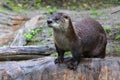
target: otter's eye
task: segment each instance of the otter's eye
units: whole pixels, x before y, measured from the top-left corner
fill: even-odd
[[[64,16],[65,20],[66,19],[70,18],[68,16]]]

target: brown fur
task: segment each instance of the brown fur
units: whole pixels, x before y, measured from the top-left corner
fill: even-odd
[[[48,20],[49,21],[50,19],[53,20],[53,23],[57,22],[56,23],[61,25],[62,23],[62,26],[57,27],[59,28],[54,28],[53,26],[54,38],[55,44],[58,54],[58,59],[56,59],[55,63],[59,63],[63,62],[64,52],[67,51],[71,51],[73,56],[73,60],[71,64],[72,65],[74,66],[70,67],[71,68],[72,68],[79,63],[80,58],[83,57],[92,58],[97,57],[104,58],[106,53],[105,53],[107,41],[105,32],[101,25],[99,24],[100,23],[91,18],[87,18],[82,20],[83,21],[79,21],[74,24],[72,23],[70,18],[67,14],[63,13],[55,13],[57,14],[53,14]],[[58,22],[54,20],[56,19],[54,18],[58,18],[58,20],[62,20],[63,18],[63,21]],[[68,22],[68,26],[63,26],[66,25],[67,25]],[[77,64],[74,63],[77,61]],[[48,25],[50,26],[49,22]]]

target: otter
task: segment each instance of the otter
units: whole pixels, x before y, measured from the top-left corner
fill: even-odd
[[[68,63],[68,68],[72,69],[76,69],[78,64],[79,64],[81,58],[104,58],[106,54],[106,47],[107,41],[106,34],[103,28],[99,22],[89,17],[82,20],[78,21],[74,23],[71,20],[70,15],[69,17],[66,13],[58,12],[53,14],[47,19],[47,23],[49,27],[53,28],[54,41],[57,53],[58,53],[58,57],[59,58],[55,59],[55,63],[60,63],[64,62],[64,53],[67,51],[71,51],[72,55],[72,60],[71,58],[69,65]]]

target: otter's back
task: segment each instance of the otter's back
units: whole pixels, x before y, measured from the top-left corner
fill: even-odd
[[[100,23],[91,18],[87,18],[81,21],[77,22],[76,23],[74,27],[75,31],[77,36],[80,37],[83,42],[86,46],[90,46],[98,44],[98,43],[100,39],[100,38],[105,37],[106,38],[105,32],[103,28]]]

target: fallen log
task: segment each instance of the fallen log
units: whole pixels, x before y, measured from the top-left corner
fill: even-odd
[[[12,46],[10,47],[6,47],[0,48],[0,56],[4,55],[8,56],[9,55],[25,55],[23,54],[28,55],[26,54],[31,55],[48,55],[52,53],[55,49],[53,47],[45,46]]]
[[[13,46],[9,47],[6,47],[0,48],[0,60],[22,60],[36,58],[43,56],[47,56],[53,53],[54,51],[55,53],[55,49],[53,47],[45,46]]]
[[[11,55],[7,56],[0,56],[0,61],[15,61],[26,60],[38,58],[45,57],[42,55]]]
[[[15,62],[17,61],[11,62],[1,62],[0,65],[0,80],[120,80],[120,59],[118,58],[109,58],[101,59],[97,58],[91,59],[82,59],[79,64],[77,69],[75,70],[70,70],[68,69],[66,64],[54,64],[54,58],[52,57],[44,57],[46,58],[32,59],[34,60],[23,61]]]

